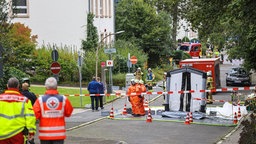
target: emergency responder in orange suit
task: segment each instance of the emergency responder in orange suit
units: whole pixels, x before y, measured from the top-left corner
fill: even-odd
[[[127,93],[129,97],[128,97],[130,102],[132,106],[132,115],[135,116],[144,116],[145,114],[145,110],[143,105],[143,101],[144,99],[141,94],[142,91],[139,83],[139,80],[136,80],[132,79],[131,82],[131,86],[128,88]],[[136,93],[135,95],[131,93]]]
[[[207,90],[212,90],[213,88],[213,80],[211,71],[208,71],[207,74]],[[212,104],[213,103],[213,99],[212,94],[211,92],[207,92],[206,95],[207,100],[207,104]]]
[[[146,88],[144,84],[144,81],[143,80],[139,80],[139,83],[141,90],[142,93],[146,92]]]

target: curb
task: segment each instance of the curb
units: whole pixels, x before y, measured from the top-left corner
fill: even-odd
[[[250,115],[252,113],[248,113],[245,117],[242,117],[242,118],[238,123],[236,127],[232,130],[230,131],[232,132],[230,132],[222,138],[217,142],[215,143],[218,144],[222,144],[222,143],[226,141],[224,140],[226,140],[240,128],[241,124],[241,122],[245,119],[247,119]]]

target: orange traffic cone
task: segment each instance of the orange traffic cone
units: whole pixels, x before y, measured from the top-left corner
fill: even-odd
[[[125,103],[124,108],[122,114],[125,115],[127,115],[127,112],[126,105]]]
[[[112,119],[114,119],[114,111],[112,106],[110,113],[110,116],[108,116]]]
[[[148,114],[146,122],[151,123],[152,121],[151,111],[152,110],[148,109]]]
[[[237,124],[238,122],[237,115],[235,111],[234,116],[233,124]]]
[[[148,100],[146,98],[145,101],[143,105],[145,110],[146,109],[148,108]]]
[[[186,119],[184,123],[184,124],[189,125],[190,124],[189,117],[189,113],[187,113]]]
[[[240,118],[241,116],[240,106],[239,108],[238,106],[238,113],[237,117]]]
[[[189,122],[192,123],[193,121],[193,116],[191,111],[189,114]]]

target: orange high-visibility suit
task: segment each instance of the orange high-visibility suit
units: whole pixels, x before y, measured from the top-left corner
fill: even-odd
[[[143,105],[143,101],[144,99],[141,95],[141,88],[139,84],[134,84],[132,85],[128,88],[127,93],[129,97],[129,100],[132,106],[132,114],[135,116],[144,116],[145,114],[145,110]],[[136,93],[135,95],[130,93]]]

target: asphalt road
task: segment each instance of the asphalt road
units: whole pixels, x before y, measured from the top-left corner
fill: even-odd
[[[164,144],[168,143],[175,144],[212,144],[217,143],[223,138],[236,128],[235,127],[219,126],[204,125],[196,124],[186,125],[182,122],[156,121],[149,123],[146,122],[146,116],[142,121],[141,119],[121,120],[115,120],[108,119],[104,116],[100,115],[107,111],[108,113],[112,106],[115,113],[119,113],[123,110],[124,104],[127,104],[127,108],[131,107],[124,96],[116,101],[105,106],[104,111],[100,112],[91,112],[90,110],[82,109],[77,109],[71,117],[66,119],[67,121],[66,125],[67,129],[67,138],[65,143],[70,144],[139,144]],[[225,88],[225,72],[233,65],[225,64],[221,66],[221,83]],[[213,97],[215,99],[219,99],[229,101],[231,100],[230,93],[216,93]],[[161,106],[163,102],[163,98],[160,96],[159,98],[149,104],[156,106]],[[212,105],[219,106],[224,104],[219,102],[214,102]],[[238,142],[238,138],[231,140],[233,144]],[[150,98],[151,100],[159,95],[151,95]],[[160,91],[160,89],[156,87],[155,91]],[[35,142],[39,143],[37,137]]]

